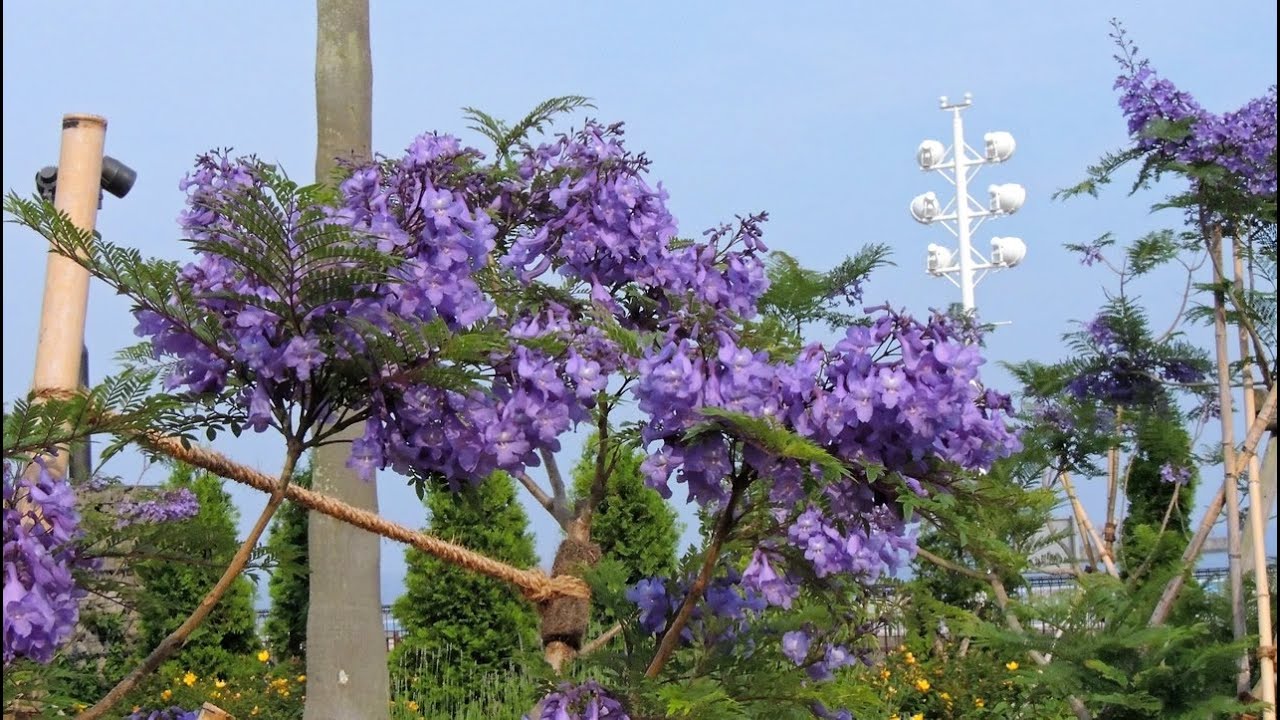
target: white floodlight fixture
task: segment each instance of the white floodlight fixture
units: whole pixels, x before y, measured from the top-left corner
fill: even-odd
[[[937,275],[950,268],[954,257],[954,252],[943,246],[935,244],[930,244],[927,249],[928,251],[926,269],[930,274]]]
[[[925,140],[919,146],[917,152],[917,160],[922,170],[930,170],[942,163],[945,152],[945,148],[942,143],[936,140]]]
[[[1004,267],[1014,267],[1021,263],[1025,257],[1027,250],[1025,242],[1021,238],[1013,237],[993,237],[991,241],[991,260],[992,264]]]
[[[991,185],[988,189],[990,196],[990,210],[995,213],[1012,214],[1022,207],[1026,199],[1026,189],[1021,185],[1014,183],[1007,183],[998,185]]]
[[[1007,161],[1013,154],[1016,148],[1016,143],[1013,137],[1009,132],[1001,131],[997,131],[984,134],[985,152],[986,159],[990,162],[995,163]]]
[[[910,204],[910,212],[915,220],[923,224],[930,224],[941,212],[941,208],[936,194],[931,191],[915,197]]]

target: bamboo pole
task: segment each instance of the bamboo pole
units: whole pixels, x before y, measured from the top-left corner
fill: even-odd
[[[1078,520],[1094,544],[1108,574],[1114,577],[1119,578],[1118,571],[1114,563],[1110,550],[1095,530],[1075,492],[1074,487],[1067,472],[1063,471],[1060,475],[1060,479],[1070,502],[1075,510]]]
[[[1117,439],[1108,451],[1108,495],[1103,535],[1107,555],[1114,557],[1114,545],[1116,538],[1116,509],[1120,472],[1119,468],[1120,460],[1120,450],[1119,437],[1121,433],[1123,417],[1123,408],[1117,405],[1115,409],[1115,417],[1114,422]]]
[[[1274,515],[1277,491],[1277,450],[1279,450],[1276,434],[1272,431],[1266,442],[1266,449],[1258,454],[1262,456],[1260,478],[1262,494],[1261,508],[1264,526],[1268,524]],[[1243,541],[1242,558],[1244,565],[1244,573],[1246,577],[1257,569],[1253,562],[1254,553],[1252,535],[1246,534]],[[1255,396],[1264,397],[1256,392]]]
[[[1252,546],[1252,564],[1255,569],[1255,597],[1257,606],[1259,643],[1258,652],[1261,680],[1261,699],[1266,705],[1263,716],[1265,720],[1275,720],[1275,648],[1272,644],[1271,606],[1265,544],[1265,518],[1268,508],[1263,501],[1259,461],[1256,454],[1249,459],[1248,467],[1249,517]],[[1242,327],[1238,332],[1241,352],[1244,416],[1250,422],[1255,421],[1255,403],[1249,341]],[[1233,237],[1233,267],[1237,292],[1243,297],[1243,263],[1239,238]]]
[[[88,271],[69,258],[50,251],[47,260],[46,276],[36,349],[33,391],[37,393],[49,390],[74,391],[79,385],[90,275]],[[83,114],[68,114],[63,117],[61,144],[54,206],[66,214],[74,225],[87,232],[94,231],[100,196],[103,154],[107,121],[101,117]],[[55,457],[45,459],[49,472],[61,477],[67,472],[69,455],[64,447]]]
[[[1233,397],[1231,392],[1230,359],[1227,344],[1227,331],[1223,263],[1223,240],[1221,228],[1215,225],[1211,231],[1209,251],[1213,258],[1214,308],[1214,331],[1222,438],[1221,442],[1224,467],[1227,479],[1231,477],[1235,462]],[[1224,490],[1227,518],[1229,586],[1231,603],[1233,640],[1239,642],[1247,635],[1241,562],[1241,534],[1239,496],[1235,483],[1224,484]],[[1250,658],[1245,652],[1239,659],[1237,678],[1237,693],[1247,693],[1250,688]]]
[[[1199,528],[1185,550],[1181,559],[1183,570],[1169,581],[1149,620],[1149,626],[1160,626],[1166,621],[1187,578],[1187,573],[1201,553],[1204,545],[1224,506],[1227,487],[1234,487],[1249,458],[1255,455],[1257,445],[1266,429],[1275,423],[1277,410],[1277,387],[1272,385],[1257,416],[1251,424],[1237,457],[1236,462],[1211,501]]]

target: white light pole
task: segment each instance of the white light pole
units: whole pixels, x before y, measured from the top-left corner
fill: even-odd
[[[1013,214],[1025,203],[1026,191],[1022,186],[1011,183],[989,186],[990,204],[985,208],[971,198],[968,192],[968,183],[984,165],[1004,162],[1011,157],[1016,147],[1013,136],[1006,132],[991,132],[984,135],[985,153],[979,154],[964,142],[962,112],[972,104],[972,96],[966,93],[962,102],[951,104],[945,96],[940,99],[940,108],[952,113],[953,139],[951,147],[945,147],[937,140],[925,140],[917,149],[917,160],[922,170],[938,172],[956,187],[956,197],[945,206],[940,206],[936,193],[928,192],[913,199],[909,209],[914,219],[923,224],[941,223],[958,239],[957,251],[935,244],[929,245],[926,268],[930,275],[945,277],[960,288],[964,312],[971,312],[975,309],[974,287],[990,271],[1017,266],[1026,255],[1026,245],[1021,239],[1012,237],[993,237],[991,243],[991,255],[989,260],[972,248],[972,232],[987,219]]]

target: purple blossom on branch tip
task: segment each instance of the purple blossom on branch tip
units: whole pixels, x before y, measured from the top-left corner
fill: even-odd
[[[1272,85],[1264,96],[1250,100],[1237,110],[1216,114],[1205,109],[1191,96],[1157,74],[1148,60],[1139,56],[1136,48],[1118,26],[1113,36],[1121,51],[1116,57],[1123,70],[1113,86],[1120,92],[1119,105],[1127,121],[1130,134],[1135,137],[1137,149],[1189,166],[1218,166],[1241,180],[1247,193],[1260,198],[1274,197],[1277,191],[1277,88]],[[1186,125],[1186,133],[1165,135],[1154,132],[1159,124],[1166,126]]]

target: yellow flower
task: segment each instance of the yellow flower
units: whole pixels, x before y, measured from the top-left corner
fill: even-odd
[[[881,671],[880,676],[881,679],[886,681],[889,680],[892,674],[890,670],[885,669]]]
[[[233,695],[233,699],[237,699],[237,700],[241,698],[241,692],[237,692]]]
[[[905,663],[909,665],[913,665],[916,663],[916,659],[912,653],[908,651],[905,655]]]
[[[297,676],[297,682],[302,683],[306,681],[306,674],[302,674]]]
[[[257,655],[257,659],[261,662],[266,663],[270,658],[270,654],[268,650],[265,649],[260,651]]]
[[[945,691],[941,693],[940,694],[941,699],[947,702],[950,702],[951,698],[951,696]]]
[[[224,688],[228,683],[224,680],[219,678],[215,680],[215,687],[219,689]]]
[[[258,706],[254,706],[249,714],[255,716],[259,714],[259,710]]]
[[[974,703],[975,707],[980,708],[985,707],[985,701],[981,698],[975,698]]]
[[[888,719],[891,720],[900,720],[900,719],[899,715],[895,714]]]
[[[922,678],[915,682],[915,686],[917,690],[923,693],[928,691],[930,687],[930,684],[928,680]]]
[[[412,712],[416,712],[420,706],[416,701],[410,700],[406,704],[408,709]]]
[[[166,701],[170,700],[173,694],[170,689],[165,689],[161,694],[161,699]]]
[[[189,671],[182,677],[182,682],[189,687],[194,686],[198,679],[198,677],[193,673]]]
[[[1008,671],[1012,672],[1018,670],[1019,664],[1015,661],[1009,661],[1005,666]]]
[[[923,713],[917,713],[912,716],[911,720],[924,720],[924,716]]]

